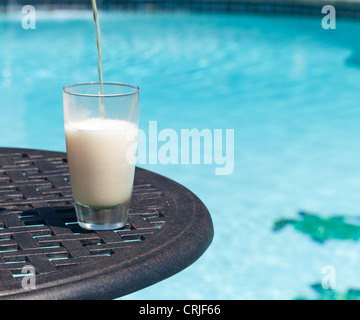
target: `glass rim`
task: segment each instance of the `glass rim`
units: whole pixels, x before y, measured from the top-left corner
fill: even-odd
[[[68,89],[79,86],[85,86],[100,85],[100,82],[83,82],[81,83],[76,83],[68,85],[63,87],[63,92],[70,95],[88,97],[117,97],[134,95],[138,93],[139,91],[139,87],[130,84],[119,82],[103,82],[103,85],[108,85],[126,87],[134,89],[135,90],[125,93],[120,93],[104,94],[86,93],[74,92],[70,92]]]

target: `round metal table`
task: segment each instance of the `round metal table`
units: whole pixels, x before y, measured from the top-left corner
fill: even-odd
[[[136,291],[156,283],[186,268],[201,256],[211,243],[213,236],[213,227],[211,218],[207,209],[197,196],[181,185],[167,178],[143,169],[136,168],[134,187],[128,222],[123,228],[109,231],[91,231],[80,228],[77,222],[72,198],[66,153],[28,149],[0,148],[0,299],[113,299]]]

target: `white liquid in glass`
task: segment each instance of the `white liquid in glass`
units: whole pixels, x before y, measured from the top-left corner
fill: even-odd
[[[137,126],[130,121],[109,119],[94,118],[81,121],[65,123],[65,130],[67,153],[71,178],[71,182],[74,199],[79,203],[87,206],[98,207],[111,207],[126,203],[130,201],[134,176],[135,162],[135,157],[137,142]]]

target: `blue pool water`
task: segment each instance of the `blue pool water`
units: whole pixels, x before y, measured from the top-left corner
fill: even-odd
[[[199,196],[210,210],[215,228],[215,235],[212,245],[200,259],[184,271],[167,280],[123,298],[142,299],[293,299],[298,297],[317,298],[317,293],[309,286],[321,282],[324,276],[321,272],[324,266],[331,265],[336,269],[336,288],[340,293],[352,288],[360,288],[359,266],[360,260],[360,241],[332,239],[322,243],[288,225],[277,232],[273,231],[274,222],[279,218],[298,219],[299,210],[310,210],[324,218],[343,214],[358,223],[360,184],[360,45],[355,36],[360,33],[360,23],[338,20],[336,30],[324,30],[321,26],[322,16],[310,18],[239,15],[140,13],[101,13],[104,72],[104,80],[125,82],[139,85],[141,94],[140,128],[147,132],[150,121],[157,121],[158,130],[170,127],[178,132],[182,129],[235,129],[235,160],[233,173],[229,175],[215,175],[215,164],[141,165],[146,168],[165,175],[183,184]],[[97,81],[96,52],[91,12],[38,12],[36,30],[23,30],[21,24],[22,14],[0,14],[0,145],[65,151],[62,109],[62,87],[73,82]]]

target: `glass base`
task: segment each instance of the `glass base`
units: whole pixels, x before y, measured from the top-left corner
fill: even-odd
[[[131,202],[114,207],[106,208],[101,208],[91,207],[75,202],[75,208],[78,222],[81,227],[85,229],[92,230],[111,230],[120,228],[124,226],[127,222],[130,203]]]

